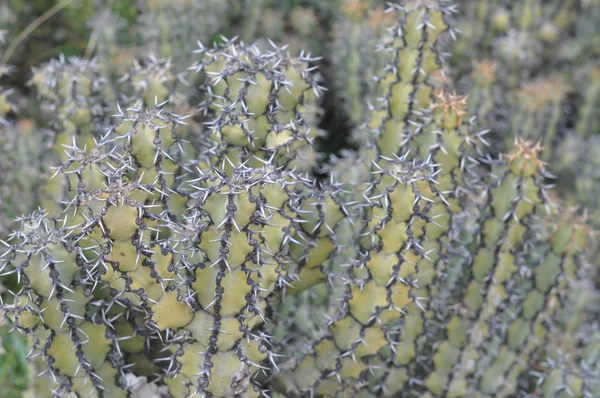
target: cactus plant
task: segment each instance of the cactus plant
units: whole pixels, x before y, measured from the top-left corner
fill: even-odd
[[[475,0],[465,3],[468,22],[448,0],[410,0],[381,7],[378,1],[339,1],[323,4],[302,0],[275,4],[269,1],[250,2],[246,23],[228,26],[246,14],[225,2],[153,2],[141,5],[139,57],[116,79],[121,48],[108,46],[99,35],[137,28],[117,25],[113,7],[90,25],[99,41],[87,46],[96,57],[61,57],[34,68],[31,83],[44,109],[33,122],[18,114],[7,99],[24,95],[17,90],[0,92],[0,195],[0,276],[11,280],[14,293],[0,302],[0,310],[28,340],[32,396],[130,397],[140,393],[174,397],[429,397],[596,396],[599,391],[597,282],[600,269],[593,261],[598,245],[592,228],[600,205],[595,194],[596,105],[598,94],[593,57],[577,61],[578,76],[586,76],[586,90],[562,73],[571,56],[558,51],[561,39],[570,37],[581,17],[578,2],[505,1]],[[331,107],[345,110],[351,121],[348,147],[327,156],[322,140]],[[321,59],[278,44],[292,35],[326,59]],[[245,41],[213,37],[214,33],[240,30]],[[313,43],[309,36],[331,33],[334,43]],[[180,36],[191,34],[199,42],[194,52]],[[573,201],[592,207],[591,211],[574,208]],[[554,170],[558,170],[558,191],[553,190]],[[274,40],[254,39],[254,34],[268,34]],[[337,93],[325,98],[323,84]],[[336,70],[318,71],[330,61]],[[326,104],[326,98],[342,99],[339,104]],[[571,97],[581,106],[572,111]],[[549,60],[559,65],[551,74]]]
[[[375,98],[376,83],[372,78],[373,73],[385,65],[387,53],[383,51],[378,51],[377,45],[394,22],[393,15],[385,12],[383,6],[373,7],[370,1],[352,1],[345,2],[342,12],[334,28],[335,38],[332,50],[335,54],[333,59],[339,69],[335,76],[347,108],[347,112],[352,122],[356,123],[360,122],[365,114],[364,105],[364,98]]]
[[[321,92],[318,75],[311,74],[310,57],[291,57],[281,49],[275,47],[268,51],[262,51],[256,46],[238,46],[231,41],[222,49],[200,48],[199,53],[201,58],[195,70],[203,71],[206,77],[201,89],[206,98],[201,106],[202,113],[210,120],[210,139],[215,147],[210,149],[212,165],[227,161],[235,166],[244,162],[257,165],[272,158],[275,164],[307,172],[317,165],[310,149],[314,140],[319,134],[318,123],[320,112],[318,103]]]

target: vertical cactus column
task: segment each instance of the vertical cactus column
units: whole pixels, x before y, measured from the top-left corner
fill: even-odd
[[[451,14],[453,10],[445,1],[420,2],[408,2],[404,5],[393,4],[392,12],[396,13],[397,22],[390,30],[392,37],[387,38],[382,50],[390,53],[391,62],[376,74],[377,78],[376,98],[372,104],[372,109],[357,134],[359,142],[377,146],[379,153],[384,156],[399,155],[404,141],[420,127],[419,111],[428,108],[434,99],[435,77],[441,67],[441,61],[438,40],[446,31],[453,33],[447,22],[447,14]]]
[[[101,74],[98,64],[94,61],[89,61],[74,57],[67,59],[63,57],[57,60],[53,60],[34,70],[32,81],[36,88],[41,99],[46,102],[48,110],[57,116],[52,127],[56,132],[55,145],[54,149],[61,161],[66,160],[67,156],[64,146],[69,146],[75,143],[78,147],[90,150],[96,146],[94,138],[99,136],[107,126],[106,113],[108,106],[108,102],[114,98],[107,81]]]
[[[472,82],[472,86],[469,92],[468,108],[469,116],[475,116],[477,125],[489,127],[494,127],[492,115],[496,103],[496,99],[494,93],[494,84],[497,79],[496,65],[493,61],[487,60],[482,60],[473,64],[473,70],[471,74]]]
[[[13,319],[17,328],[28,336],[32,346],[30,354],[41,373],[33,381],[38,396],[50,396],[72,392],[82,395],[100,395],[105,393],[117,397],[127,397],[129,389],[124,378],[125,365],[116,335],[109,321],[103,316],[107,306],[94,304],[92,294],[93,278],[91,274],[100,265],[93,259],[86,259],[84,248],[78,245],[78,233],[74,234],[67,228],[55,225],[54,221],[39,213],[23,220],[22,227],[14,236],[13,243],[5,254],[0,265],[3,271],[12,266],[22,279],[22,290],[15,296],[14,304],[3,308]]]
[[[140,56],[152,55],[158,58],[171,58],[173,62],[176,73],[182,73],[193,61],[194,57],[192,53],[197,41],[209,42],[213,35],[222,33],[222,29],[226,28],[229,20],[228,15],[228,1],[210,0],[200,2],[188,0],[167,1],[163,0],[152,0],[150,1],[138,1],[141,12],[139,19],[139,33],[141,37]]]
[[[381,366],[392,370],[387,377],[397,383],[392,386],[382,382],[380,387],[386,396],[403,387],[407,387],[408,380],[420,380],[433,367],[432,356],[432,345],[445,335],[442,325],[452,286],[450,274],[457,261],[458,234],[462,225],[461,219],[470,195],[468,182],[471,178],[471,159],[481,154],[480,142],[482,133],[472,133],[473,126],[467,118],[467,98],[454,95],[446,95],[442,93],[438,97],[431,110],[431,121],[423,128],[421,132],[406,143],[407,157],[430,160],[440,168],[435,174],[435,189],[440,198],[434,203],[430,203],[428,211],[431,216],[418,247],[423,254],[415,266],[417,285],[411,291],[416,300],[407,306],[405,323],[396,331],[396,343],[386,365]]]
[[[345,304],[329,323],[329,333],[301,358],[294,358],[280,365],[282,371],[275,381],[283,393],[290,395],[314,394],[318,395],[339,391],[373,391],[369,373],[375,371],[381,376],[378,365],[370,366],[370,360],[377,364],[376,355],[384,347],[392,345],[398,322],[404,317],[404,308],[415,299],[410,292],[414,286],[412,282],[416,275],[415,265],[426,254],[421,251],[421,245],[429,218],[431,202],[435,202],[438,194],[432,180],[430,167],[426,165],[413,165],[398,161],[391,170],[382,170],[368,195],[371,206],[367,212],[360,244],[364,256],[353,259],[346,275],[342,277],[346,285],[344,298]]]
[[[571,341],[566,342],[554,339],[549,342],[547,351],[542,362],[536,365],[535,372],[537,389],[542,397],[566,397],[571,396],[584,397],[597,395],[600,391],[598,359],[600,336],[596,327],[589,325],[582,329],[581,336],[575,344]]]
[[[366,111],[366,99],[375,101],[376,83],[371,77],[385,65],[390,63],[389,58],[390,54],[384,51],[379,51],[378,45],[388,33],[388,29],[395,23],[394,13],[385,11],[382,6],[374,7],[373,1],[365,0],[349,0],[344,3],[334,26],[333,59],[336,65],[335,82],[345,103],[346,110],[350,119],[354,124],[358,124],[362,121]]]
[[[480,0],[461,4],[461,17],[458,27],[462,32],[454,49],[454,53],[453,64],[462,69],[466,69],[471,65],[462,65],[466,60],[481,59],[490,58],[494,39],[498,36],[504,33],[508,30],[510,22],[510,16],[509,11],[505,8],[507,2],[503,0]]]
[[[294,56],[304,54],[318,57],[323,56],[325,52],[329,21],[329,17],[322,8],[327,8],[329,4],[322,7],[322,3],[290,2],[283,2],[268,0],[245,0],[244,5],[245,9],[241,16],[244,22],[240,28],[234,28],[233,32],[238,32],[243,41],[247,43],[255,43],[263,50],[268,49],[270,41],[279,46],[285,46],[287,51]],[[337,11],[338,4],[332,4],[333,10]]]
[[[133,66],[130,71],[120,79],[127,83],[127,87],[123,91],[133,90],[127,102],[134,103],[141,100],[145,107],[149,108],[167,101],[173,106],[177,101],[175,89],[176,79],[170,59],[158,59],[152,56],[150,56],[139,61],[134,61]]]
[[[324,36],[323,28],[315,9],[298,5],[288,14],[287,19],[289,26],[291,32],[283,37],[284,41],[289,45],[291,54],[298,54],[302,53],[309,54],[314,54],[314,56],[321,56],[323,53],[323,44],[320,39]]]
[[[558,396],[593,396],[598,390],[597,378],[594,368],[585,362],[586,351],[593,357],[593,349],[589,341],[594,339],[595,332],[593,329],[588,336],[580,335],[581,325],[591,307],[589,304],[594,295],[586,279],[589,269],[585,261],[585,252],[588,241],[592,235],[587,214],[578,215],[575,208],[566,208],[562,205],[559,209],[560,213],[551,215],[551,219],[555,221],[547,232],[549,245],[546,249],[545,257],[535,270],[535,289],[540,291],[540,287],[545,296],[545,308],[537,317],[535,326],[527,339],[521,338],[520,356],[511,369],[514,378],[520,373],[521,378],[528,378],[533,367],[542,393],[545,397]],[[552,286],[548,286],[546,276],[554,277],[558,271],[560,275]],[[523,326],[516,320],[508,327],[514,331]]]
[[[163,224],[180,216],[186,197],[177,184],[183,177],[178,171],[181,157],[177,137],[173,131],[177,119],[156,108],[149,111],[132,109],[120,115],[119,124],[100,140],[97,147],[89,151],[73,146],[64,152],[67,158],[56,170],[57,178],[64,178],[68,188],[61,200],[66,207],[51,218],[39,215],[26,222],[21,233],[14,235],[13,239],[21,239],[23,243],[9,248],[18,252],[9,256],[3,268],[13,267],[25,281],[13,308],[7,310],[17,313],[17,325],[31,334],[35,352],[40,354],[39,368],[47,370],[49,378],[38,379],[37,393],[43,394],[43,390],[101,395],[105,389],[112,396],[126,396],[130,389],[125,371],[150,376],[157,371],[151,359],[150,347],[157,338],[145,325],[144,316],[149,312],[148,305],[160,298],[164,291],[163,279],[171,276],[168,271],[157,273],[158,265],[169,268],[168,251],[158,250],[160,236],[169,236],[169,231]]]
[[[246,396],[260,396],[254,378],[261,369],[268,369],[261,363],[273,361],[268,338],[256,328],[266,320],[266,299],[285,276],[288,247],[295,228],[294,197],[286,187],[287,183],[275,170],[247,169],[235,169],[231,177],[216,175],[202,177],[195,185],[199,188],[192,196],[193,208],[186,217],[182,229],[173,236],[178,261],[172,279],[180,282],[173,284],[151,308],[153,321],[158,330],[173,330],[167,334],[167,342],[171,355],[162,359],[168,361],[167,376],[175,376],[165,380],[173,396],[188,396],[194,394],[209,394],[215,397]]]
[[[101,9],[96,12],[86,24],[91,32],[86,53],[93,53],[98,58],[103,60],[101,67],[106,76],[119,78],[119,52],[125,50],[121,46],[123,41],[121,38],[126,27],[126,21],[110,9]]]
[[[435,370],[426,380],[426,387],[437,395],[462,396],[479,387],[484,394],[492,393],[498,384],[475,383],[471,378],[477,379],[483,373],[475,370],[483,369],[493,377],[485,377],[486,382],[497,383],[507,382],[504,375],[515,354],[505,347],[499,347],[494,357],[485,351],[486,343],[491,342],[496,334],[506,332],[494,330],[495,320],[504,310],[511,293],[512,280],[524,264],[523,254],[530,243],[536,241],[535,228],[535,214],[542,210],[546,200],[539,170],[542,164],[538,159],[539,145],[517,139],[500,176],[486,194],[490,212],[481,214],[477,223],[481,225],[470,265],[470,275],[465,280],[464,294],[457,303],[457,313],[446,323],[447,339],[439,345],[433,358]],[[539,305],[539,297],[534,295],[532,299]],[[526,322],[532,319],[527,311]],[[465,330],[470,330],[470,335],[465,335]]]
[[[284,286],[284,295],[281,303],[275,307],[273,323],[268,325],[267,332],[273,335],[275,350],[281,357],[277,365],[282,372],[293,372],[298,362],[311,353],[319,342],[331,335],[330,323],[346,312],[347,290],[347,276],[350,268],[354,266],[361,249],[358,243],[363,232],[367,211],[364,195],[371,183],[371,175],[358,154],[348,151],[331,164],[331,180],[321,188],[318,195],[309,196],[305,193],[298,210],[300,226],[299,235],[296,239],[302,244],[292,246],[291,253],[298,269],[294,269],[290,276],[297,275],[289,286]],[[275,381],[282,390],[287,390],[286,383],[276,377]]]
[[[317,283],[322,282],[336,272],[335,264],[331,264],[328,260],[336,252],[337,238],[336,230],[346,214],[344,204],[337,194],[337,187],[333,185],[308,184],[309,189],[300,192],[301,198],[297,208],[300,226],[295,237],[297,244],[292,247],[291,254],[294,261],[288,268],[291,278],[295,280],[289,292],[295,294]],[[298,183],[295,188],[301,188]],[[303,185],[308,185],[305,180]]]
[[[517,30],[510,30],[506,35],[498,38],[495,42],[493,56],[500,60],[499,65],[500,73],[507,78],[504,79],[504,86],[510,89],[514,89],[520,86],[521,82],[525,81],[533,76],[533,70],[538,66],[539,60],[536,56],[539,52],[539,43],[526,32],[521,32]]]
[[[307,57],[291,57],[282,49],[275,48],[264,52],[253,46],[241,46],[229,41],[223,49],[201,48],[198,52],[201,56],[196,69],[205,73],[205,82],[201,88],[206,96],[202,109],[208,119],[211,132],[209,152],[212,164],[237,166],[245,162],[250,166],[259,167],[266,162],[303,172],[309,172],[316,164],[312,143],[319,131],[317,125],[320,112],[318,102],[322,89],[318,84],[318,75],[311,73],[314,67],[309,66],[311,59]]]
[[[50,137],[39,131],[32,120],[23,119],[16,123],[0,121],[0,236],[6,237],[13,229],[18,227],[18,223],[13,220],[24,214],[29,214],[34,211],[39,204],[39,186],[41,181],[39,175],[46,171],[48,167],[48,157],[44,153],[50,144]]]

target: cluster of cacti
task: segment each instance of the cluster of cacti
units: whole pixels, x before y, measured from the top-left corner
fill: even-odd
[[[598,176],[595,165],[598,131],[598,53],[591,44],[598,38],[598,25],[589,21],[597,20],[600,9],[597,0],[554,2],[528,1],[519,3],[502,1],[469,1],[464,5],[466,13],[459,20],[457,27],[463,31],[454,50],[451,66],[457,79],[471,95],[470,114],[478,117],[477,125],[491,130],[488,139],[496,150],[502,150],[518,135],[542,142],[545,149],[543,159],[549,162],[559,177],[557,182],[560,193],[572,204],[588,206],[592,212],[591,223],[598,226],[595,180]]]
[[[370,0],[273,2],[256,0],[234,5],[224,1],[155,1],[138,5],[137,26],[126,26],[115,4],[105,8],[95,2],[87,57],[59,57],[32,69],[31,84],[38,110],[33,119],[22,117],[11,99],[23,93],[0,89],[0,277],[10,279],[15,292],[0,303],[0,312],[28,339],[32,396],[299,397],[592,397],[600,395],[599,338],[595,254],[600,249],[593,228],[599,217],[598,173],[600,81],[593,53],[586,61],[560,52],[589,4],[566,2],[472,0],[461,9],[448,0],[408,0],[393,4]],[[331,134],[345,134],[348,147],[333,155],[322,139]],[[332,133],[324,120],[332,107],[351,121]],[[135,50],[117,37],[126,29],[140,32]],[[582,68],[585,85],[561,75],[570,65]],[[336,69],[319,72],[320,59],[310,54],[322,55]],[[219,37],[218,33],[240,33],[244,41]],[[574,208],[569,203],[585,204],[591,211]],[[329,43],[313,39],[331,34]],[[586,40],[598,34],[590,28]]]

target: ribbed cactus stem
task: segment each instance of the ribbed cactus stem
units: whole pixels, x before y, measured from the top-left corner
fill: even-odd
[[[482,374],[474,371],[483,365],[488,357],[478,350],[482,343],[493,337],[493,320],[499,310],[501,303],[508,299],[512,279],[518,271],[521,259],[517,254],[526,247],[525,242],[532,238],[534,216],[545,201],[538,171],[543,164],[538,160],[539,145],[517,139],[513,151],[508,155],[504,173],[487,193],[491,212],[478,221],[481,227],[472,259],[471,272],[462,305],[447,325],[448,340],[440,344],[434,357],[435,371],[426,380],[427,387],[436,394],[442,394],[445,390],[449,396],[461,396],[472,389],[471,376]],[[501,350],[496,364],[486,371],[497,377],[486,378],[491,384],[486,384],[481,387],[484,393],[493,391],[495,383],[501,383],[504,378],[507,352]],[[469,336],[464,335],[465,328],[472,330]],[[460,363],[461,367],[450,366],[456,362]]]
[[[95,60],[86,60],[75,57],[67,59],[62,57],[57,60],[53,60],[39,68],[34,69],[32,81],[38,90],[38,94],[46,104],[49,110],[56,115],[52,128],[56,130],[55,144],[54,149],[61,161],[66,160],[65,146],[76,145],[81,148],[92,149],[97,145],[94,138],[99,136],[107,124],[106,112],[109,108],[108,101],[115,98],[106,79],[101,73],[100,68]]]
[[[346,73],[352,77],[347,80],[348,87],[346,88],[348,97],[352,101],[349,105],[348,111],[352,121],[361,120],[363,113],[363,102],[359,100],[361,91],[360,64],[359,50],[363,44],[361,41],[361,28],[360,23],[363,18],[364,8],[366,6],[359,1],[347,1],[343,9],[347,21],[341,22],[349,25],[348,30],[342,39],[347,41],[348,51],[341,64],[345,65],[347,69]]]
[[[287,1],[153,0],[129,5],[112,3],[89,24],[93,34],[84,58],[58,58],[33,69],[32,83],[39,102],[28,101],[25,90],[0,90],[0,281],[16,291],[0,298],[0,310],[27,339],[33,378],[28,394],[35,396],[119,397],[145,396],[225,398],[232,397],[414,397],[434,398],[534,396],[563,398],[600,396],[597,288],[600,245],[594,231],[599,218],[600,142],[597,136],[600,73],[593,67],[596,1],[478,0],[464,2],[465,18],[454,16],[459,7],[448,0],[407,0],[382,6],[383,0]],[[0,0],[0,29],[15,23],[29,8],[11,0],[11,13]],[[352,140],[345,148],[320,148],[323,127]],[[553,176],[545,168],[560,159],[557,196],[548,191]],[[322,64],[334,96],[325,96],[318,65]],[[562,204],[559,196],[590,207],[590,213]],[[120,24],[111,10],[127,8],[127,26]],[[245,44],[220,34],[247,34]],[[509,154],[495,158],[508,136]],[[453,52],[451,40],[459,40],[450,65],[445,58]]]
[[[389,28],[395,23],[395,14],[381,6],[375,8],[370,0],[347,0],[342,6],[342,10],[334,27],[333,59],[338,70],[335,75],[335,82],[343,98],[348,115],[354,124],[359,124],[363,120],[366,110],[366,101],[375,100],[377,87],[376,83],[372,78],[383,66],[390,63],[390,53],[381,50],[378,45],[388,35]]]
[[[406,147],[418,159],[428,159],[440,167],[435,176],[436,188],[439,193],[439,201],[430,204],[428,211],[433,215],[430,220],[431,225],[425,229],[424,237],[418,246],[425,254],[416,264],[418,287],[413,287],[412,294],[420,299],[421,303],[414,303],[408,306],[404,327],[396,336],[393,360],[394,371],[390,377],[401,387],[408,379],[419,379],[432,364],[428,362],[432,355],[430,338],[435,339],[443,335],[438,317],[442,312],[439,307],[447,305],[446,289],[447,277],[445,276],[455,256],[453,248],[459,226],[459,215],[463,210],[468,193],[470,158],[476,156],[479,151],[480,137],[484,132],[477,134],[471,132],[472,126],[467,117],[467,98],[456,95],[447,95],[440,93],[431,109],[431,120],[420,133],[407,142]],[[400,382],[395,378],[403,375]]]
[[[149,1],[138,1],[141,12],[139,19],[139,30],[142,39],[139,57],[152,55],[158,58],[168,58],[172,59],[175,71],[180,74],[185,71],[193,61],[195,57],[192,53],[195,48],[197,41],[207,42],[211,40],[212,36],[220,32],[229,23],[228,12],[228,3],[220,0],[208,0],[200,2],[187,0],[168,1],[164,0],[153,0]]]
[[[389,64],[376,74],[377,78],[376,99],[371,103],[372,109],[359,133],[361,140],[376,146],[380,154],[384,156],[400,155],[403,141],[410,136],[419,124],[418,114],[420,110],[428,108],[434,99],[435,75],[441,68],[440,54],[437,44],[438,40],[446,31],[453,32],[447,22],[447,16],[453,9],[447,6],[444,1],[420,2],[409,2],[402,6],[393,4],[392,11],[396,14],[397,22],[390,30],[392,36],[388,38],[382,50],[393,54]]]
[[[250,42],[255,36],[255,32],[259,24],[258,24],[261,15],[264,10],[264,6],[265,0],[244,0],[245,9],[244,12],[244,21],[243,28],[241,36],[245,42]]]
[[[127,81],[134,90],[130,102],[134,103],[138,101],[142,101],[143,105],[148,108],[161,104],[168,101],[172,104],[176,104],[182,101],[177,98],[175,90],[177,76],[176,76],[170,59],[158,59],[152,56],[150,56],[140,61],[135,60],[133,64],[133,68],[121,78],[121,81]]]
[[[194,184],[199,188],[192,196],[193,209],[185,218],[185,228],[174,236],[183,267],[175,269],[174,277],[183,281],[179,287],[170,289],[151,307],[153,323],[161,330],[174,330],[166,344],[170,349],[170,357],[162,358],[168,362],[167,376],[178,376],[167,380],[172,396],[184,396],[196,393],[224,397],[240,394],[247,396],[259,396],[258,390],[253,387],[252,377],[261,369],[267,369],[260,363],[273,361],[267,336],[255,329],[266,320],[266,299],[283,280],[287,253],[295,227],[294,199],[280,175],[274,170],[236,169],[231,177],[215,175],[202,178]],[[178,308],[178,316],[173,316],[173,308]]]
[[[205,115],[212,119],[209,123],[212,145],[209,151],[211,164],[240,165],[247,161],[249,166],[258,167],[272,159],[275,164],[304,173],[309,172],[315,165],[316,158],[309,153],[313,140],[318,135],[319,101],[323,89],[318,84],[319,78],[308,64],[313,60],[308,57],[291,57],[284,50],[276,47],[269,51],[261,51],[255,46],[241,46],[230,40],[223,49],[200,48],[197,69],[205,74],[205,81],[201,88],[206,95],[202,108]]]
[[[126,397],[129,389],[123,377],[124,365],[123,357],[118,348],[118,341],[108,322],[102,315],[108,307],[93,305],[91,289],[85,284],[93,268],[89,268],[82,248],[77,246],[76,236],[64,227],[55,226],[53,221],[40,214],[36,214],[23,220],[22,227],[15,236],[13,243],[3,260],[2,269],[12,264],[24,283],[22,289],[16,297],[13,305],[3,309],[13,316],[16,326],[28,335],[32,345],[32,353],[36,360],[41,373],[34,383],[40,388],[39,393],[45,396],[51,389],[60,393],[72,392],[83,395],[108,393],[112,396]],[[56,384],[50,388],[48,383]]]
[[[404,316],[406,306],[417,303],[420,298],[412,296],[411,291],[414,287],[412,281],[416,276],[416,263],[428,254],[422,252],[420,243],[424,241],[425,225],[431,223],[429,216],[430,206],[440,195],[433,183],[428,165],[408,165],[399,160],[391,170],[382,169],[369,194],[369,200],[372,204],[368,211],[369,221],[365,224],[360,242],[361,248],[368,255],[361,261],[353,265],[342,278],[346,285],[347,312],[338,315],[330,321],[328,334],[324,337],[302,358],[294,358],[281,365],[282,371],[277,382],[284,393],[292,395],[328,393],[334,391],[359,391],[367,387],[369,370],[368,360],[384,347],[393,345],[395,324]],[[395,235],[395,239],[391,239],[389,234]]]
[[[46,172],[48,167],[48,157],[45,153],[50,143],[50,138],[40,131],[31,119],[21,119],[18,123],[0,121],[0,236],[5,237],[19,224],[14,219],[24,214],[31,214],[40,204],[39,196],[40,174]]]
[[[538,328],[532,329],[527,342],[521,337],[521,347],[518,347],[518,356],[512,370],[515,378],[520,371],[522,377],[533,367],[546,367],[539,382],[544,397],[561,396],[568,390],[572,396],[585,396],[599,387],[593,376],[584,374],[588,370],[583,363],[578,363],[582,358],[581,353],[576,352],[576,336],[573,332],[579,328],[581,319],[585,316],[586,304],[591,298],[591,292],[583,286],[579,274],[581,261],[587,242],[591,235],[587,215],[577,216],[576,209],[561,207],[562,213],[553,217],[559,219],[550,232],[550,246],[544,258],[536,268],[536,290],[541,287],[546,299],[545,309],[537,315]],[[560,272],[558,279],[551,287],[546,283],[558,273]],[[536,364],[540,357],[540,349],[545,362]],[[517,320],[510,326],[515,331]],[[570,307],[569,302],[575,300]]]
[[[480,59],[490,57],[495,37],[508,29],[510,20],[510,16],[506,10],[502,7],[503,0],[480,0],[461,5],[461,13],[464,17],[458,27],[462,32],[454,49],[454,60],[457,65],[468,69],[468,65],[459,65],[467,59]]]

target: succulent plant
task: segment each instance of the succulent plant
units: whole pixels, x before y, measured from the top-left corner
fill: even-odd
[[[247,11],[226,2],[155,1],[140,5],[138,26],[120,26],[112,7],[92,22],[91,57],[61,57],[34,68],[31,83],[43,109],[34,121],[18,114],[11,101],[20,90],[0,90],[0,276],[16,280],[13,294],[0,302],[0,311],[28,339],[32,396],[54,396],[275,397],[593,397],[600,392],[597,315],[598,243],[593,230],[598,216],[596,107],[599,95],[593,56],[573,61],[559,43],[573,36],[583,5],[573,2],[469,0],[465,14],[447,0],[411,0],[383,5],[378,1],[315,2],[306,0],[279,2],[246,2]],[[348,146],[336,153],[323,142],[332,107],[349,116]],[[132,28],[144,33],[130,54],[141,51],[128,67],[121,65],[124,40],[111,48],[108,38]],[[326,58],[278,45],[292,37]],[[214,35],[242,30],[243,42]],[[569,63],[578,65],[575,79],[561,74]],[[312,42],[330,32],[333,43]],[[190,37],[199,40],[196,51],[188,47]],[[268,34],[273,40],[255,40],[255,34]],[[324,85],[336,92],[326,97]]]
[[[319,86],[319,76],[311,73],[313,67],[309,66],[311,57],[293,57],[276,47],[264,52],[256,46],[237,45],[228,41],[223,49],[200,48],[198,52],[200,56],[196,70],[204,72],[205,78],[200,90],[206,95],[201,107],[202,115],[209,120],[211,147],[209,151],[211,164],[229,163],[235,166],[245,162],[257,166],[272,158],[276,165],[307,172],[317,165],[311,147],[319,132],[318,123],[320,115],[319,99],[323,88]]]
[[[361,1],[351,0],[345,2],[334,28],[333,57],[337,71],[335,75],[336,83],[346,104],[346,110],[352,123],[359,123],[365,115],[364,98],[375,99],[377,84],[372,78],[373,74],[389,62],[389,53],[378,49],[378,43],[382,43],[382,38],[389,34],[388,30],[395,22],[392,13],[386,13],[383,4],[375,7],[372,1]]]

